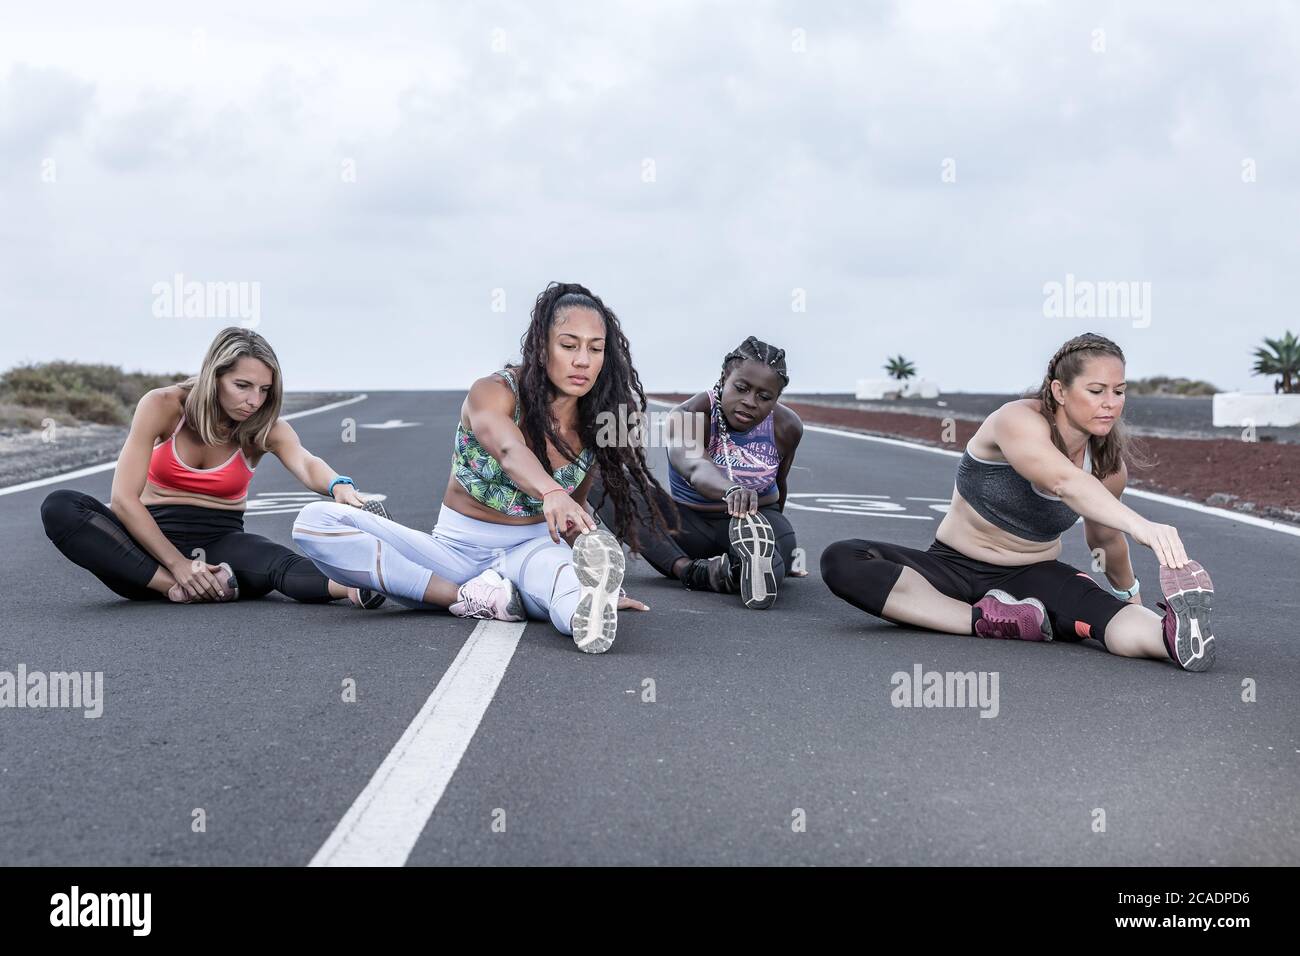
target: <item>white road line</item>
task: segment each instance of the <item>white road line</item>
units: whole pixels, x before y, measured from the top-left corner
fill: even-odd
[[[526,625],[492,620],[480,622],[425,703],[333,832],[311,860],[308,866],[403,866],[458,766],[498,688]]]
[[[117,460],[88,467],[15,485],[0,488],[0,496],[6,495],[115,469]],[[331,410],[353,404],[368,399],[367,393],[352,398],[280,416],[286,421]]]
[[[1281,522],[1274,521],[1143,490],[1126,488],[1124,494],[1146,499],[1173,506],[1179,507],[1294,536],[1300,537],[1300,528]],[[962,452],[873,435],[869,435],[821,426],[805,424],[804,430],[854,439],[910,448],[952,457],[961,457]],[[646,399],[650,403],[675,408],[675,403],[652,399]]]

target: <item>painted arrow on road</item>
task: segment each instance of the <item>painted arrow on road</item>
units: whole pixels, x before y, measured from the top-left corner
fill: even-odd
[[[358,425],[359,427],[377,429],[390,429],[410,427],[417,427],[422,423],[404,421],[400,419],[392,419],[381,423],[371,423]]]

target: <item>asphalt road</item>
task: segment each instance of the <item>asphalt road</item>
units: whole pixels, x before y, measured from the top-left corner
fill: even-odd
[[[1141,513],[1175,525],[1216,581],[1217,669],[1203,675],[1112,657],[1095,645],[1038,645],[927,634],[876,621],[830,595],[817,574],[819,552],[839,537],[875,537],[924,548],[951,492],[955,459],[923,450],[808,430],[792,475],[793,518],[811,575],[787,583],[772,611],[748,612],[730,597],[685,591],[633,560],[627,590],[652,605],[648,613],[624,612],[612,652],[586,656],[544,622],[529,622],[444,791],[406,857],[409,864],[1300,864],[1300,634],[1296,630],[1300,537],[1146,500],[1130,501]],[[103,715],[93,720],[72,709],[0,709],[0,864],[307,864],[328,840],[456,660],[478,623],[390,606],[368,613],[337,605],[303,606],[275,597],[221,606],[125,603],[56,552],[41,532],[37,507],[52,486],[0,496],[5,613],[0,618],[0,670],[104,672]],[[361,403],[294,422],[306,445],[369,491],[383,492],[395,518],[430,529],[446,479],[459,393],[374,393]],[[998,674],[997,717],[983,719],[978,708],[898,708],[891,704],[891,674],[925,670]],[[257,470],[247,528],[286,543],[302,490],[272,458]],[[343,417],[365,424],[412,422],[411,427],[360,428],[354,444],[341,441]],[[63,484],[107,498],[111,472]],[[1087,552],[1078,526],[1068,533],[1065,559],[1085,566]],[[1135,565],[1150,594],[1157,579],[1155,561],[1143,549]],[[355,680],[357,701],[345,703],[341,687]],[[1257,700],[1242,700],[1248,678]]]

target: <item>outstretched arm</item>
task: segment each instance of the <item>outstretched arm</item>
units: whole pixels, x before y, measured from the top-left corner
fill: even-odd
[[[481,445],[497,462],[518,488],[541,501],[552,540],[559,542],[564,531],[571,525],[583,531],[596,529],[596,524],[586,510],[567,493],[528,446],[522,432],[513,420],[515,401],[514,393],[499,377],[492,375],[477,380],[470,389],[464,406],[472,431]]]
[[[990,417],[994,441],[1003,455],[1018,474],[1056,496],[1087,521],[1130,535],[1135,540],[1153,550],[1162,566],[1180,568],[1189,560],[1177,531],[1173,526],[1154,523],[1144,518],[1116,499],[1097,478],[1074,465],[1052,444],[1048,422],[1029,406],[1014,402],[1003,406]]]
[[[706,447],[710,429],[708,417],[709,402],[707,393],[702,392],[670,410],[665,420],[667,432],[667,453],[673,468],[698,492],[707,499],[723,501],[731,484],[726,475],[708,456]]]
[[[1122,532],[1084,519],[1084,535],[1089,549],[1095,555],[1101,551],[1102,570],[1112,587],[1121,590],[1129,590],[1137,580],[1132,568],[1127,538]],[[1102,479],[1102,485],[1118,500],[1126,486],[1127,467],[1122,463],[1119,471]],[[1128,603],[1142,604],[1140,593],[1128,598]]]
[[[273,427],[268,438],[270,453],[275,455],[290,473],[309,489],[323,495],[329,494],[329,484],[338,474],[322,459],[306,450],[293,427],[283,419],[279,419]],[[363,507],[365,503],[351,484],[339,483],[334,486],[332,495],[335,501],[357,507]]]

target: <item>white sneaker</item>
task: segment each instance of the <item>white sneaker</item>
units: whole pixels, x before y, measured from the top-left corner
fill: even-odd
[[[603,653],[611,647],[616,635],[618,601],[625,569],[625,558],[619,541],[607,531],[597,530],[584,533],[575,540],[573,547],[574,568],[581,587],[581,595],[571,621],[573,641],[579,649],[588,653]]]
[[[522,599],[512,582],[505,578],[495,569],[489,568],[458,588],[458,601],[449,606],[449,611],[459,617],[518,622],[526,620]]]

